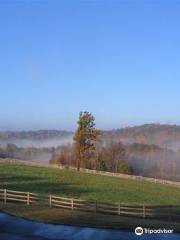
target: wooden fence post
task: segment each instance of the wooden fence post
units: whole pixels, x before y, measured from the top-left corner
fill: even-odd
[[[169,220],[172,220],[173,210],[173,206],[169,206],[168,212],[169,218]]]
[[[27,192],[27,205],[31,204],[30,203],[30,194],[31,193]]]
[[[8,190],[4,189],[4,201],[5,205],[7,201],[7,191]]]
[[[74,203],[72,198],[71,200],[71,208],[73,211],[74,207]]]
[[[146,218],[146,209],[144,203],[143,206],[143,218]]]
[[[52,195],[49,195],[49,205],[51,209],[52,207]]]
[[[95,213],[97,213],[97,201],[95,201]]]
[[[119,202],[118,207],[118,215],[122,214],[121,213],[121,204]]]

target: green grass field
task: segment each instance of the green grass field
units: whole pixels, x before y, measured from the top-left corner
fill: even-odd
[[[83,199],[90,199],[107,202],[114,202],[147,204],[162,205],[168,204],[179,205],[180,203],[180,188],[161,184],[155,184],[143,181],[122,179],[113,177],[101,176],[73,171],[71,170],[64,170],[49,168],[35,167],[20,165],[0,163],[0,188],[5,188],[15,190],[26,191],[44,194],[50,194]]]

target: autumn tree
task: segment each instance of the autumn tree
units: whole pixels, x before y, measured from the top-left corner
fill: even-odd
[[[64,165],[68,167],[71,166],[75,166],[74,148],[75,147],[71,144],[65,144],[67,145],[62,145],[58,147],[55,149],[53,155],[52,153],[52,157],[50,161],[51,164],[60,164]]]
[[[79,115],[78,126],[76,131],[74,135],[75,147],[76,160],[76,164],[77,170],[79,170],[81,166],[86,167],[87,165],[87,161],[94,159],[95,159],[96,142],[98,137],[101,133],[100,131],[95,128],[95,120],[94,116],[90,113],[86,111],[84,112],[80,112]]]
[[[102,153],[98,153],[97,155],[96,164],[96,170],[101,171],[105,171],[106,170],[106,166],[105,162],[103,158],[103,154]]]
[[[125,159],[125,156],[126,152],[125,148],[121,142],[113,143],[113,142],[109,144],[102,148],[102,155],[108,169],[113,172],[118,172],[121,161]]]

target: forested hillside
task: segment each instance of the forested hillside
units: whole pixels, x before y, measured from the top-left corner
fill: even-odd
[[[153,144],[158,145],[162,147],[169,148],[176,150],[180,149],[180,126],[176,125],[171,125],[151,124],[146,124],[139,126],[122,128],[120,129],[109,131],[104,132],[104,137],[107,141],[111,141],[111,139],[119,141],[120,140],[126,143],[130,143],[135,142],[147,144]]]
[[[102,131],[102,133],[98,140],[96,148],[96,158],[89,158],[83,166],[90,169],[95,169],[114,172],[119,172],[153,177],[162,178],[166,178],[174,180],[180,180],[179,174],[180,170],[180,126],[172,125],[148,124],[142,126],[130,127],[109,131]],[[0,133],[0,157],[5,158],[9,157],[27,160],[34,160],[46,162],[76,166],[75,154],[73,144],[73,132],[60,131],[54,130],[42,130],[40,131],[3,132]]]

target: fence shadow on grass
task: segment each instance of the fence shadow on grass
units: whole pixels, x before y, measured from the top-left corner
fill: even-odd
[[[3,188],[7,188],[9,189],[23,191],[27,191],[41,194],[45,195],[50,194],[53,192],[54,195],[62,196],[71,197],[77,198],[82,197],[88,194],[88,193],[92,193],[94,191],[91,189],[83,188],[76,184],[61,182],[50,182],[46,180],[42,179],[40,179],[39,182],[30,182],[32,183],[26,182],[22,182],[12,183],[6,184],[8,185],[3,184]]]
[[[24,176],[26,175],[20,176],[15,175],[17,176],[10,176],[4,175],[4,178],[1,174],[0,179],[0,184],[2,183],[3,185],[3,182],[11,182],[9,183],[13,182],[22,181],[22,182],[27,181],[38,181],[43,179],[42,177],[30,176]]]

